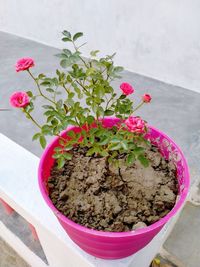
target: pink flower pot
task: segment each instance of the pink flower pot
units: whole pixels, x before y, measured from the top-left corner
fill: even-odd
[[[165,158],[173,160],[177,168],[177,176],[179,187],[179,195],[178,200],[173,209],[164,217],[157,222],[147,227],[133,231],[127,232],[106,232],[93,230],[75,223],[66,217],[58,211],[51,201],[48,194],[47,181],[50,174],[50,170],[53,164],[54,160],[52,156],[54,148],[58,145],[58,138],[56,137],[45,150],[41,158],[40,162],[38,176],[39,174],[39,184],[41,192],[47,204],[52,210],[65,230],[73,241],[86,252],[97,257],[107,259],[117,259],[129,256],[135,253],[147,245],[169,220],[175,215],[186,199],[189,187],[189,172],[186,160],[180,148],[166,135],[153,127],[149,127],[149,131],[146,137],[148,139],[158,147]],[[104,119],[104,123],[105,127],[111,127],[118,122],[118,118],[108,118],[110,117]],[[65,137],[68,130],[80,131],[79,127],[71,127],[62,133],[62,136]]]

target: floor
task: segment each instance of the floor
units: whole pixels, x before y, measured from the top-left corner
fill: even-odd
[[[176,227],[164,246],[164,251],[168,253],[168,257],[174,261],[178,262],[179,266],[192,267],[199,267],[200,260],[198,250],[200,246],[199,207],[199,202],[195,200],[199,198],[200,193],[198,189],[200,173],[200,94],[186,89],[171,85],[149,78],[129,72],[123,72],[123,81],[129,82],[134,86],[135,90],[136,102],[143,93],[147,92],[151,94],[153,98],[152,103],[146,106],[141,110],[140,115],[152,125],[163,131],[167,134],[181,147],[187,158],[190,168],[192,185],[195,189],[194,205],[189,202],[183,211]],[[54,56],[59,50],[25,39],[12,35],[0,32],[0,77],[0,108],[9,108],[9,97],[12,92],[19,90],[35,90],[33,82],[29,79],[28,74],[24,72],[16,73],[14,66],[17,59],[26,56],[34,58],[36,64],[32,71],[36,74],[43,72],[49,75],[54,75],[55,69],[59,67],[58,59]],[[32,135],[38,130],[24,116],[18,109],[10,109],[12,111],[0,112],[0,132],[7,136],[39,157],[42,151],[38,143],[32,141]],[[17,264],[13,265],[6,263],[7,256],[9,251],[11,257],[16,257],[15,253],[2,241],[0,241],[0,267],[13,266],[18,266]],[[34,116],[41,122],[41,109],[34,110]],[[119,80],[112,85],[118,90],[120,82]],[[163,253],[163,258],[167,253]],[[20,266],[27,266],[21,264]]]
[[[20,238],[23,243],[34,253],[39,257],[47,264],[48,264],[46,257],[44,253],[41,245],[38,239],[33,235],[30,227],[28,222],[21,216],[16,212],[14,210],[8,217],[8,215],[5,211],[2,205],[0,205],[0,221],[13,233],[14,233],[16,237]],[[9,249],[9,246],[6,250],[9,252],[5,255],[6,259],[10,251],[10,255],[12,255],[12,250]],[[4,265],[1,266],[1,261],[3,257],[4,254],[0,254],[0,267],[4,267]],[[0,242],[0,248],[3,247],[7,247],[6,243],[2,244]],[[16,265],[18,267],[17,262]]]
[[[0,267],[30,267],[22,258],[17,255],[15,251],[10,247],[1,239],[0,240]]]

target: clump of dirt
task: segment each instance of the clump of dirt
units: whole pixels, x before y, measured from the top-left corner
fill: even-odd
[[[57,209],[70,219],[79,224],[97,230],[119,232],[133,230],[147,226],[157,221],[168,213],[173,207],[176,201],[178,189],[176,174],[176,168],[174,164],[164,159],[156,147],[152,146],[147,152],[147,157],[150,162],[149,167],[144,167],[137,161],[131,166],[126,166],[123,162],[123,157],[121,160],[120,169],[108,163],[105,158],[95,157],[86,157],[86,150],[78,147],[74,148],[73,153],[73,158],[65,164],[63,168],[58,170],[55,163],[51,171],[51,175],[48,181],[49,193],[51,199]]]

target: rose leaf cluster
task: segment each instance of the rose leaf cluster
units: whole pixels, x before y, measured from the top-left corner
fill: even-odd
[[[71,44],[74,49],[64,48],[61,53],[56,55],[60,60],[61,69],[56,69],[54,77],[49,77],[42,73],[34,76],[31,69],[36,65],[32,58],[23,58],[18,60],[15,66],[16,72],[25,71],[33,79],[35,86],[35,91],[18,91],[13,93],[10,98],[10,102],[11,106],[21,109],[30,120],[35,124],[39,131],[33,136],[33,140],[39,140],[42,147],[46,146],[46,135],[58,136],[59,140],[59,146],[55,149],[54,158],[57,160],[59,169],[64,165],[66,161],[71,159],[72,155],[71,151],[74,146],[86,147],[88,156],[98,155],[106,158],[110,161],[117,162],[122,153],[126,158],[127,164],[132,164],[134,160],[138,160],[145,166],[149,165],[145,155],[145,147],[148,143],[145,138],[148,128],[146,121],[133,114],[143,105],[151,102],[151,96],[147,94],[142,95],[140,101],[135,105],[136,100],[134,94],[135,90],[131,84],[127,82],[122,82],[118,88],[113,88],[113,80],[121,78],[122,67],[114,65],[114,54],[102,57],[98,56],[99,52],[98,50],[91,51],[90,58],[86,60],[81,53],[81,47],[86,43],[80,44],[79,40],[84,34],[80,32],[73,35],[68,31],[63,31],[63,36],[62,40],[67,44]],[[46,103],[42,107],[44,111],[44,123],[39,122],[32,116],[32,112],[37,105],[36,98],[42,98]],[[108,128],[104,127],[103,121],[108,116],[113,116],[119,119],[119,123],[112,127]],[[77,126],[79,130],[78,133],[72,131],[68,132],[67,137],[61,136],[61,132],[71,125]]]

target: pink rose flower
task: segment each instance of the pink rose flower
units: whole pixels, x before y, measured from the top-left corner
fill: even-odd
[[[124,83],[126,82],[122,83],[120,86],[120,90],[121,89],[124,95],[129,95],[133,93],[134,91],[133,87],[128,83]]]
[[[148,103],[151,101],[152,97],[148,94],[144,94],[142,97],[143,102]]]
[[[11,95],[10,100],[11,107],[12,106],[18,108],[23,108],[27,106],[30,102],[29,98],[26,92],[15,92]]]
[[[32,67],[34,66],[34,60],[31,58],[21,58],[23,59],[19,59],[16,64],[15,66],[16,70],[16,72],[27,70]]]
[[[129,131],[134,133],[138,133],[141,134],[145,132],[145,127],[146,125],[144,121],[139,117],[130,116],[129,118],[125,120],[125,123],[128,128]]]

